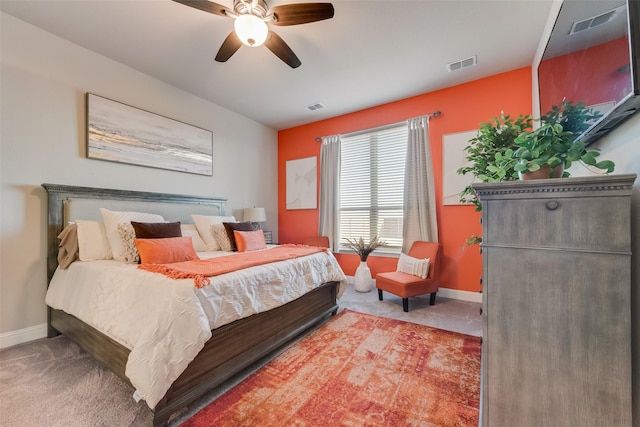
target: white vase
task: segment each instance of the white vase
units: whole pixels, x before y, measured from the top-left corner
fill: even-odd
[[[371,272],[366,262],[367,261],[361,261],[355,273],[355,281],[354,283],[356,291],[361,292],[370,292],[372,289],[372,279]]]

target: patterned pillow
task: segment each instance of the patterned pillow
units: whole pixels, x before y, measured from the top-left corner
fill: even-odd
[[[139,256],[137,248],[135,244],[136,235],[133,227],[130,222],[128,223],[121,223],[117,224],[117,228],[120,238],[122,241],[122,249],[119,260],[130,263],[139,263]]]
[[[230,252],[234,249],[232,249],[231,241],[225,228],[221,222],[220,224],[215,224],[211,225],[211,233],[214,237],[218,244],[219,250],[224,251]]]
[[[427,277],[429,269],[430,259],[426,258],[422,259],[415,258],[405,254],[401,253],[398,262],[397,271],[402,272],[420,277],[424,279]]]
[[[121,237],[121,233],[118,228],[118,224],[125,223],[130,224],[131,221],[146,222],[151,223],[164,222],[164,218],[160,215],[138,212],[116,211],[112,211],[104,208],[100,208],[104,223],[105,229],[111,250],[114,259],[120,261],[125,261],[125,246],[127,246],[126,250],[129,251],[130,243],[124,241]]]
[[[196,226],[199,233],[206,245],[208,251],[216,251],[220,250],[220,246],[214,237],[211,231],[211,225],[216,224],[221,224],[222,222],[229,221],[236,222],[235,217],[231,216],[212,216],[191,214],[191,216]]]

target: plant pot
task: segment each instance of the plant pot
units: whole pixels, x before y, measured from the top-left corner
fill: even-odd
[[[548,179],[551,178],[561,178],[563,174],[564,170],[564,165],[560,164],[551,171],[549,164],[544,164],[538,171],[519,172],[520,180]]]
[[[367,261],[361,261],[360,264],[356,270],[354,278],[355,280],[354,284],[356,291],[361,292],[369,292],[373,289],[372,284],[372,279],[371,272],[366,262]]]

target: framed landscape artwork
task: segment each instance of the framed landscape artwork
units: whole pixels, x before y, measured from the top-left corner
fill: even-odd
[[[317,156],[286,161],[286,210],[307,209],[313,209],[317,208]]]
[[[213,148],[213,136],[211,131],[200,128],[124,104],[87,92],[87,157],[95,159],[212,176]]]

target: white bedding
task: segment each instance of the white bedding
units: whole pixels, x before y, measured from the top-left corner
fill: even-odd
[[[195,287],[193,279],[170,279],[161,274],[139,270],[137,265],[111,260],[72,263],[67,270],[58,269],[51,280],[46,297],[47,305],[73,315],[107,335],[131,350],[126,367],[126,375],[152,410],[171,385],[200,351],[211,336],[211,330],[244,317],[271,309],[294,300],[323,283],[330,281],[340,281],[338,297],[342,296],[346,283],[346,278],[331,252],[322,252],[299,258],[263,265],[213,277],[210,285],[200,289]],[[228,251],[197,254],[202,258],[229,255]]]

